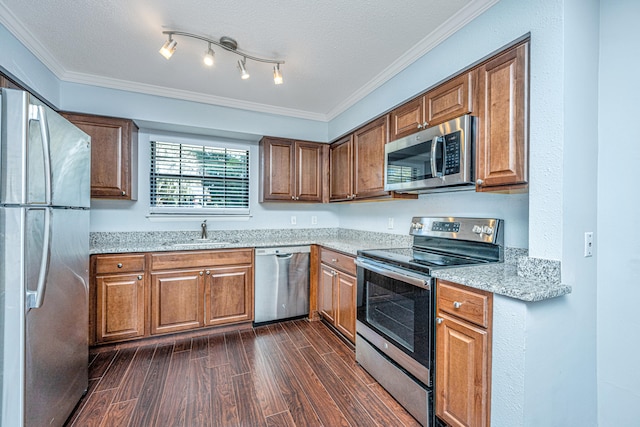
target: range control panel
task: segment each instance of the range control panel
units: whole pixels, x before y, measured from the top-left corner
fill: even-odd
[[[502,239],[502,233],[503,221],[499,219],[487,218],[437,217],[439,218],[427,217],[413,217],[410,229],[410,234],[414,236],[429,236],[499,244]]]

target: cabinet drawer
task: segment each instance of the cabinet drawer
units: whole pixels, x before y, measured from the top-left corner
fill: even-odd
[[[354,276],[356,275],[356,267],[353,257],[330,250],[323,248],[321,250],[321,262],[328,266],[342,271],[350,274]]]
[[[115,255],[102,255],[96,256],[95,274],[114,273],[139,272],[145,270],[145,255],[141,254],[130,255],[119,254]]]
[[[229,250],[188,251],[153,253],[151,255],[151,270],[178,269],[206,267],[251,264],[253,259],[253,249],[231,249]]]
[[[491,297],[490,293],[478,290],[473,290],[456,285],[443,281],[438,281],[438,309],[442,311],[453,315],[459,318],[473,323],[486,328],[489,324]]]

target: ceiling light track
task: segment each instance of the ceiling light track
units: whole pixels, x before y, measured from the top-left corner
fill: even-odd
[[[170,59],[177,47],[177,43],[172,36],[181,36],[200,40],[208,43],[208,47],[205,53],[204,62],[207,66],[212,66],[214,62],[214,52],[210,45],[215,45],[244,58],[238,61],[238,67],[241,73],[241,79],[249,79],[249,74],[246,68],[246,60],[249,59],[258,62],[274,64],[274,83],[277,85],[282,84],[283,80],[280,65],[285,64],[284,60],[264,58],[248,54],[238,49],[238,45],[236,40],[228,36],[224,36],[217,40],[195,34],[179,31],[170,30],[161,32],[169,37],[159,51],[166,59]]]

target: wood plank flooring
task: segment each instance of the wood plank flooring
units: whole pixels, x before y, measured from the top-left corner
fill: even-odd
[[[112,426],[130,426],[134,427],[199,426],[420,426],[409,414],[355,362],[355,353],[322,323],[297,320],[248,330],[214,334],[193,338],[177,338],[174,342],[159,344],[144,343],[139,346],[119,349],[96,349],[91,352],[89,390],[67,422],[67,427]]]

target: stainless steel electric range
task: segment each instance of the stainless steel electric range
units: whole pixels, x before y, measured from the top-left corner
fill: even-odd
[[[357,283],[356,360],[423,425],[431,426],[433,418],[432,392],[434,375],[435,333],[435,284],[431,274],[436,269],[475,265],[503,261],[503,220],[490,218],[413,217],[410,232],[413,237],[413,247],[403,249],[382,249],[358,251],[357,264]]]

